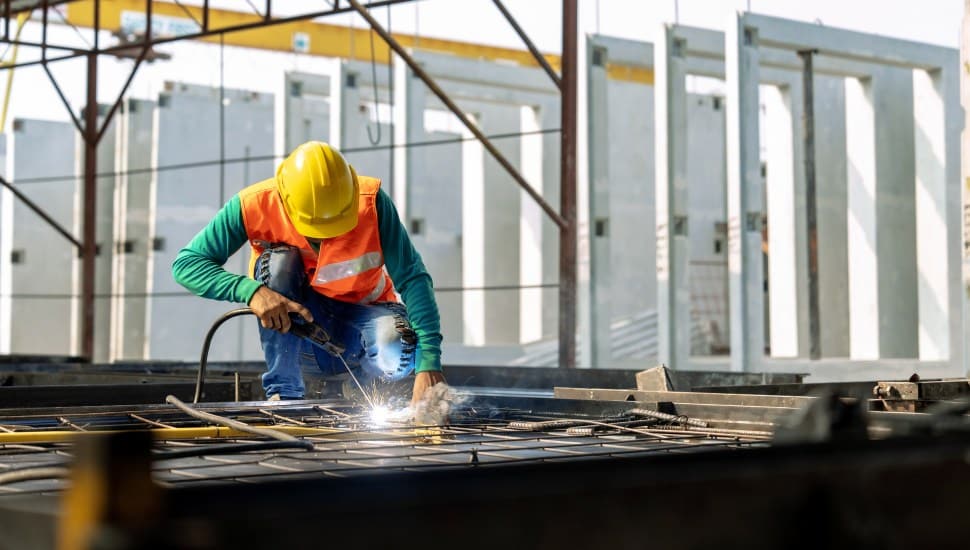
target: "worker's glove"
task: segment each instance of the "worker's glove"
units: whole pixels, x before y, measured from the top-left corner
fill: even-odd
[[[440,383],[445,383],[445,379],[441,371],[425,371],[416,374],[413,387],[412,400],[412,408],[420,402],[426,397],[426,394],[431,387]]]

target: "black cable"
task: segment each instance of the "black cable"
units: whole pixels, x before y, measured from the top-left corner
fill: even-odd
[[[244,315],[255,314],[249,307],[232,310],[220,316],[212,325],[206,335],[201,352],[199,368],[193,403],[198,403],[203,394],[208,356],[209,350],[213,336],[219,327],[224,323],[232,318]]]
[[[108,172],[102,172],[95,174],[96,178],[144,174],[212,166],[218,164],[233,164],[246,162],[271,161],[281,160],[286,155],[265,155],[241,157],[221,160],[200,161]],[[478,140],[473,136],[468,137],[448,138],[400,144],[347,148],[340,149],[344,153],[364,152],[391,149],[403,149],[459,143]],[[79,181],[83,179],[83,175],[72,174],[61,176],[47,176],[19,179],[11,183],[16,185],[36,183]],[[561,129],[545,129],[527,132],[515,132],[486,135],[490,140],[496,140],[535,135],[558,133]]]

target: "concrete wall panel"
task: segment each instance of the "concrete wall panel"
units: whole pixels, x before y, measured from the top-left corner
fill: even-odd
[[[10,349],[13,353],[56,354],[63,355],[77,353],[73,295],[76,291],[75,280],[77,256],[75,247],[21,202],[16,200],[12,206],[13,229],[8,250],[20,259],[11,264]],[[78,183],[75,170],[76,131],[71,124],[36,120],[17,119],[14,123],[8,150],[12,158],[12,178],[19,189],[65,228],[77,234],[78,226],[76,212]],[[53,178],[37,181],[29,181],[36,178]]]
[[[845,94],[844,79],[836,77],[816,76],[815,81],[817,220],[819,249],[819,292],[821,344],[822,357],[849,357],[849,287],[848,280],[849,258],[846,244],[848,231],[847,225],[848,197],[847,191]]]
[[[117,165],[119,173],[117,185],[116,203],[118,212],[115,238],[117,252],[113,268],[114,292],[120,295],[115,302],[112,324],[112,359],[145,359],[148,256],[152,245],[150,237],[152,174],[146,170],[151,167],[154,133],[155,101],[128,99],[118,116]]]
[[[258,160],[243,160],[220,167],[218,162],[205,166],[159,171],[155,178],[153,238],[157,244],[151,256],[150,280],[152,297],[148,311],[149,357],[153,359],[196,359],[206,331],[219,314],[231,309],[233,305],[184,295],[183,290],[171,277],[171,264],[180,248],[202,229],[229,198],[244,187],[273,175],[275,164],[262,158]],[[220,156],[219,89],[179,84],[159,96],[156,132],[157,164],[161,166],[218,160]],[[242,159],[265,156],[273,147],[273,101],[271,96],[239,90],[225,90],[225,155],[227,159]],[[227,324],[216,338],[209,356],[213,360],[261,359],[255,320],[245,319]],[[247,272],[249,252],[245,245],[226,264],[225,269],[242,274]]]

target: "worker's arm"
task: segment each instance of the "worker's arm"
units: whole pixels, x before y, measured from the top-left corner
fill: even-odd
[[[378,216],[380,237],[386,266],[396,289],[400,294],[408,310],[411,323],[418,337],[420,352],[416,365],[416,373],[441,370],[441,347],[440,320],[437,305],[434,297],[432,280],[425,267],[420,255],[414,248],[407,233],[389,196],[382,189],[377,196],[376,204]]]
[[[178,254],[172,265],[173,278],[180,284],[195,294],[210,299],[242,303],[248,303],[262,284],[249,277],[226,271],[223,266],[229,258],[248,241],[242,217],[239,195],[232,197],[216,215]]]
[[[232,198],[217,214],[204,229],[199,232],[186,247],[180,250],[172,266],[173,277],[180,284],[199,296],[219,300],[248,304],[264,327],[286,333],[292,324],[288,313],[295,312],[308,321],[312,321],[312,314],[303,306],[290,300],[249,277],[228,272],[222,267],[234,253],[248,241],[242,215],[239,195]]]

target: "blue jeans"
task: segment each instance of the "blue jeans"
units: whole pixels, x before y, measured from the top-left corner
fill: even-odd
[[[288,245],[279,245],[265,250],[256,262],[254,278],[279,293],[309,309],[315,322],[328,332],[333,341],[345,348],[343,358],[361,381],[398,380],[412,374],[417,354],[417,338],[410,324],[406,307],[401,303],[387,302],[364,305],[343,302],[329,298],[313,290],[306,277],[300,251]],[[305,389],[302,373],[304,369],[318,368],[324,375],[340,375],[348,372],[342,362],[306,339],[265,328],[259,323],[260,338],[267,366],[262,382],[267,397],[277,394],[282,398],[297,399],[304,397]]]

